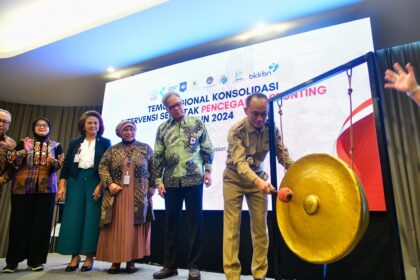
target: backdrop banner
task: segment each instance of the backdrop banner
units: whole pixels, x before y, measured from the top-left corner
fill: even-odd
[[[204,190],[203,208],[209,210],[223,210],[222,174],[225,167],[228,129],[236,122],[243,118],[246,97],[253,93],[263,93],[270,97],[288,89],[373,50],[370,20],[367,18],[278,39],[184,62],[108,83],[106,86],[103,107],[103,116],[106,128],[104,136],[111,139],[114,144],[121,140],[114,133],[115,126],[123,119],[130,119],[138,125],[137,140],[147,143],[153,148],[157,129],[169,116],[161,101],[162,96],[170,90],[181,94],[187,114],[201,118],[205,123],[215,149],[215,156],[212,176],[214,185]],[[351,80],[353,109],[351,113],[348,93],[349,83],[348,76],[344,73],[323,81],[313,86],[291,94],[282,100],[284,140],[292,158],[296,160],[307,154],[322,152],[338,156],[349,164],[349,118],[352,113],[353,127],[352,132],[355,146],[354,167],[366,191],[370,210],[380,211],[385,209],[381,172],[380,167],[367,66],[364,64],[352,70]],[[164,200],[158,196],[154,196],[154,209],[164,209]],[[278,177],[280,182],[285,170],[278,165]],[[269,174],[269,161],[267,157],[264,165]],[[279,127],[279,117],[275,120]]]

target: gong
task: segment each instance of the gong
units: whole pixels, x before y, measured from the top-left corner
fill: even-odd
[[[287,203],[283,202],[277,196],[276,208],[277,220],[279,228],[287,246],[299,257],[308,262],[316,264],[324,264],[337,261],[349,254],[363,236],[369,221],[369,214],[367,200],[363,188],[354,172],[341,160],[327,154],[310,154],[301,158],[291,165],[280,185],[279,193],[285,188],[290,188],[290,199]]]

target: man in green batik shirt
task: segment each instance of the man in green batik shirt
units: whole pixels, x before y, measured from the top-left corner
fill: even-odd
[[[199,263],[201,252],[203,182],[208,188],[211,184],[211,169],[214,153],[212,144],[204,124],[200,119],[185,115],[184,109],[181,98],[177,93],[170,92],[163,97],[162,102],[168,111],[170,118],[159,126],[157,133],[154,152],[154,166],[157,178],[155,182],[160,196],[165,199],[165,215],[164,254],[163,269],[153,274],[153,278],[162,279],[177,275],[176,246],[177,227],[184,199],[186,209],[187,229],[189,236],[187,262],[189,270],[189,280],[200,280]]]

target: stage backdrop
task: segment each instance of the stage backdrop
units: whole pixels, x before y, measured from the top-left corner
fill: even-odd
[[[374,49],[372,39],[370,20],[367,18],[359,20],[286,37],[180,63],[111,82],[106,85],[102,114],[106,125],[105,136],[111,139],[114,144],[120,141],[113,131],[117,123],[124,119],[132,119],[137,125],[137,140],[148,143],[153,149],[157,127],[169,117],[161,102],[162,95],[170,91],[178,92],[183,98],[187,114],[201,118],[205,122],[215,149],[215,157],[213,167],[213,185],[204,191],[204,210],[223,210],[222,174],[225,166],[228,129],[237,121],[245,116],[244,111],[245,99],[249,94],[260,92],[270,97],[351,60]],[[282,103],[284,140],[292,158],[296,160],[307,154],[321,152],[336,155],[349,163],[349,126],[350,106],[347,90],[349,86],[347,74],[343,73],[309,88],[292,94],[284,98]],[[385,210],[382,182],[375,131],[367,65],[362,65],[352,70],[353,137],[355,145],[355,154],[353,167],[359,176],[367,194],[370,210]],[[164,209],[164,200],[158,196],[154,196],[154,209]],[[284,173],[283,167],[277,166],[279,183]],[[269,158],[264,163],[269,174]],[[275,118],[278,125],[280,118]]]

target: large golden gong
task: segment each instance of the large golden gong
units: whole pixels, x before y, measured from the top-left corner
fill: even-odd
[[[346,256],[357,244],[366,230],[369,220],[369,214],[366,197],[363,188],[354,172],[341,160],[327,154],[311,154],[303,157],[291,165],[281,183],[279,192],[284,188],[290,188],[293,193],[291,201],[287,203],[283,202],[277,197],[276,209],[278,226],[287,245],[297,256],[310,263],[323,264],[334,262]]]

